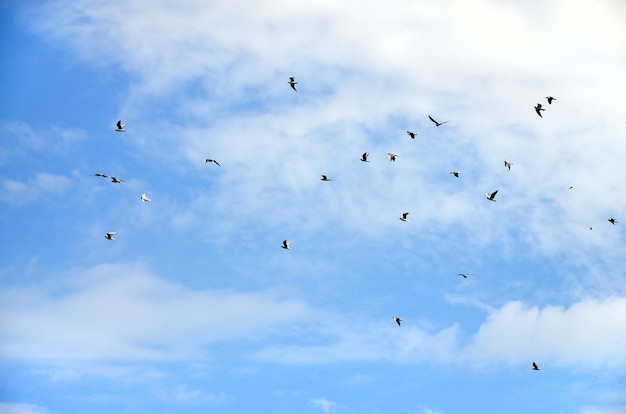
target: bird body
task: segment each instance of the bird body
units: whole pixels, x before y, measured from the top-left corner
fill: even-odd
[[[407,134],[413,139],[415,139],[415,136],[418,134],[411,131],[407,131]]]
[[[290,250],[290,242],[289,242],[286,240],[284,240],[281,246],[284,249]]]
[[[398,157],[398,155],[393,153],[388,153],[389,159],[390,162],[394,162],[396,161],[396,157]]]
[[[204,164],[211,163],[217,164],[216,165],[221,167],[219,163],[215,160],[211,159],[206,159],[205,158],[204,163]]]
[[[537,371],[542,369],[541,368],[540,366],[539,366],[534,362],[532,364],[532,369]]]
[[[544,110],[546,109],[542,108],[542,104],[538,103],[537,104],[535,107],[535,110],[538,115],[542,118],[541,111],[546,111]]]
[[[407,222],[409,221],[407,218],[407,217],[410,213],[409,212],[405,212],[405,214],[404,212],[400,218],[398,218],[402,221]]]
[[[126,132],[124,128],[125,126],[126,125],[122,124],[121,120],[118,120],[117,125],[116,123],[117,129],[114,131],[119,132]]]
[[[398,326],[401,326],[402,319],[400,317],[396,316],[393,317],[393,318],[395,322],[396,322]]]
[[[145,193],[141,195],[141,201],[144,202],[150,202],[153,201],[149,198],[148,197],[146,193]]]
[[[368,152],[364,152],[360,160],[363,162],[369,162],[368,158],[369,154]]]
[[[111,177],[111,182],[114,183],[120,183],[125,182],[124,180],[111,176],[110,179]]]
[[[297,92],[297,90],[295,86],[299,82],[295,81],[295,77],[290,77],[288,82],[293,90]]]
[[[548,104],[550,104],[551,106],[552,101],[557,99],[551,96],[549,96],[547,97],[546,98],[548,102]]]
[[[431,117],[433,116],[428,115],[429,119],[438,127],[444,124],[449,122],[450,121],[439,122],[435,120],[435,119]]]
[[[505,168],[509,169],[507,170],[509,171],[511,170],[511,166],[514,165],[512,162],[504,161]]]
[[[615,219],[611,217],[611,218],[608,219],[609,222],[614,225],[619,222]]]
[[[499,190],[497,190],[492,193],[486,193],[486,195],[487,199],[491,201],[496,202],[495,197]]]
[[[452,175],[453,175],[453,176],[458,178],[459,177],[461,173],[457,171],[453,171],[449,173]]]
[[[113,236],[117,234],[117,232],[108,232],[104,237],[109,240],[115,240]]]
[[[104,174],[100,173],[95,173],[91,175],[94,176],[107,178],[108,176]]]
[[[329,178],[325,175],[321,175],[322,178],[320,179],[323,181],[331,181],[333,180]]]

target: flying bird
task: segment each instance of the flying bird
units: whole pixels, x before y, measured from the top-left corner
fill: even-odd
[[[95,173],[91,175],[94,176],[107,178],[108,176],[104,174],[100,173]]]
[[[406,213],[403,213],[401,217],[399,219],[405,222],[409,222],[409,219],[408,221],[407,216],[411,213],[407,212],[404,212]]]
[[[218,166],[220,166],[220,165],[216,160],[210,159],[205,159],[204,162],[204,164],[210,163],[214,163]]]
[[[402,319],[400,317],[396,316],[393,317],[393,318],[395,322],[396,322],[398,326],[401,326],[401,323]]]
[[[512,162],[504,161],[505,168],[507,168],[509,172],[510,170],[512,165],[515,165]]]
[[[413,139],[415,139],[415,136],[418,134],[411,131],[407,131],[407,134]]]
[[[453,171],[449,173],[452,175],[453,175],[453,176],[458,178],[459,177],[461,173],[457,171]]]
[[[295,81],[295,77],[291,77],[288,79],[290,79],[288,83],[289,83],[292,89],[297,92],[297,90],[295,86],[299,82]]]
[[[396,157],[398,157],[398,155],[393,153],[388,153],[387,155],[389,156],[389,160],[390,162],[394,162],[396,161]]]
[[[466,279],[467,278],[472,275],[474,274],[458,273],[457,275],[461,276]]]
[[[619,222],[615,219],[611,217],[611,218],[608,219],[609,222],[614,225]]]
[[[368,158],[369,154],[368,152],[364,152],[360,160],[363,162],[369,162]]]
[[[329,178],[325,175],[321,175],[322,178],[320,179],[323,181],[331,181],[333,180]]]
[[[487,199],[491,201],[496,202],[495,197],[499,190],[497,190],[492,193],[486,193],[486,195]]]
[[[542,108],[542,104],[538,103],[537,104],[535,107],[535,110],[538,115],[542,118],[541,111],[546,111],[544,110],[546,109]]]
[[[111,177],[111,182],[114,183],[120,183],[125,182],[124,180],[111,176],[110,179]]]
[[[115,240],[113,236],[117,234],[117,232],[108,232],[104,237],[109,240]]]
[[[551,96],[549,96],[547,97],[546,98],[548,102],[548,104],[551,104],[553,100],[555,100],[557,99]]]
[[[120,119],[119,121],[118,119],[117,125],[116,123],[117,129],[114,131],[119,132],[126,132],[124,128],[125,126]]]
[[[540,366],[539,366],[534,362],[532,364],[532,369],[537,371],[542,369],[541,368]]]
[[[289,242],[286,240],[284,240],[281,246],[283,249],[287,249],[290,250],[290,242]]]
[[[145,193],[141,195],[141,201],[144,202],[150,202],[153,201],[149,198],[148,197],[146,193]]]
[[[444,124],[449,122],[450,121],[439,122],[434,119],[429,115],[428,114],[429,119],[433,122],[434,122],[437,127],[438,127]]]

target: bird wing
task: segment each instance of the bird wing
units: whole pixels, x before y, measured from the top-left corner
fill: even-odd
[[[221,167],[221,165],[215,160],[212,161],[217,165]]]
[[[118,129],[122,129],[123,127],[121,121],[122,120],[118,120],[117,125]]]
[[[493,192],[490,196],[490,198],[495,198],[495,197],[499,190],[497,190]]]
[[[430,115],[428,115],[429,119],[436,124],[438,124],[438,122],[433,119]]]

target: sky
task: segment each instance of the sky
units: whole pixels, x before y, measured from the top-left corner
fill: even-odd
[[[0,244],[0,414],[128,413],[403,413],[420,414],[493,413],[614,414],[626,413],[626,4],[622,0],[574,1],[419,0],[361,1],[137,0],[7,1],[0,6],[0,85]],[[117,185],[95,172],[123,179]],[[295,92],[287,82],[292,75],[298,83]],[[495,203],[485,197],[498,189]],[[126,132],[115,132],[118,119]]]

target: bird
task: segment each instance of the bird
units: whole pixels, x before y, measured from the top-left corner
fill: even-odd
[[[449,122],[450,121],[439,122],[434,119],[429,115],[428,114],[429,119],[436,124],[437,128],[438,127],[444,124]]]
[[[216,165],[221,167],[219,163],[215,160],[211,159],[205,159],[204,162],[204,164],[211,163],[209,162],[213,163],[217,164]]]
[[[94,176],[107,178],[108,176],[104,174],[100,173],[95,173],[91,175]]]
[[[393,318],[395,322],[396,322],[398,326],[401,326],[401,323],[402,319],[400,317],[396,316],[393,317]]]
[[[388,153],[389,159],[390,162],[394,162],[396,161],[396,157],[398,157],[398,155],[393,153]]]
[[[281,247],[284,249],[290,250],[290,242],[289,242],[286,240],[284,240]]]
[[[466,279],[467,278],[472,275],[474,274],[458,273],[457,275],[461,276]]]
[[[125,126],[120,119],[119,121],[118,119],[117,125],[116,123],[117,129],[114,131],[119,132],[126,132],[124,128]]]
[[[292,89],[297,92],[297,90],[295,86],[299,82],[295,81],[295,77],[291,77],[288,79],[290,79],[288,83],[289,83]]]
[[[109,240],[115,240],[113,236],[117,234],[117,232],[108,232],[104,237]]]
[[[509,172],[510,170],[512,165],[515,165],[512,162],[504,161],[505,168],[507,168]]]
[[[487,199],[491,201],[496,202],[495,197],[498,192],[498,190],[497,190],[492,193],[486,193],[486,195]]]
[[[573,186],[569,186],[568,190],[569,188],[569,190],[573,189]]]
[[[551,104],[553,100],[555,100],[557,99],[551,96],[547,96],[546,98],[548,102],[548,104]]]
[[[461,172],[455,171],[451,171],[450,174],[453,175],[453,176],[458,178],[460,176]]]
[[[368,158],[369,154],[368,152],[364,152],[360,160],[363,162],[369,162]]]
[[[611,218],[608,219],[609,222],[614,225],[619,222],[615,219],[611,217]]]
[[[541,368],[540,366],[539,366],[534,362],[532,364],[532,369],[537,371],[542,369]]]
[[[323,181],[331,181],[333,180],[329,178],[325,175],[321,175],[322,178],[320,179]]]
[[[125,182],[124,180],[111,176],[110,179],[111,177],[111,182],[114,183],[120,183]]]
[[[413,139],[415,139],[415,136],[418,134],[411,131],[407,131],[407,134]]]
[[[544,110],[546,109],[542,108],[542,104],[538,103],[537,104],[535,107],[535,110],[538,115],[542,118],[541,112],[539,111],[546,111]]]
[[[399,219],[405,222],[409,222],[409,219],[408,221],[407,216],[411,213],[407,212],[404,212],[406,213],[403,213],[401,217]]]
[[[145,193],[141,195],[141,201],[144,202],[150,202],[153,201],[149,198],[148,197],[146,193]]]

